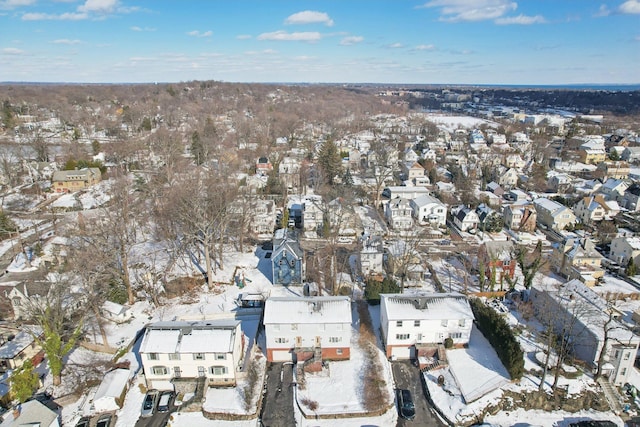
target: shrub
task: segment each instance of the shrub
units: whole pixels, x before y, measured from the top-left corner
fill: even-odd
[[[376,305],[380,304],[380,294],[389,293],[400,293],[400,287],[396,283],[396,282],[388,278],[386,278],[381,282],[370,278],[367,282],[364,295],[366,300],[372,305]]]
[[[444,341],[444,345],[446,349],[451,349],[453,346],[453,339],[451,337],[447,337]]]

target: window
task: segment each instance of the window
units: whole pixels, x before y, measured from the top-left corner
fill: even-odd
[[[289,342],[288,341],[288,338],[282,337],[277,337],[276,339],[275,337],[275,342],[280,344]]]
[[[624,376],[626,375],[626,368],[623,368],[621,372],[621,375]]]
[[[620,352],[621,351],[617,350],[615,352],[615,359],[618,359],[620,354]]]
[[[169,354],[169,360],[180,360],[181,358],[179,353],[173,353]]]
[[[414,320],[414,327],[420,327],[420,320]]]
[[[623,356],[623,360],[629,360],[630,354],[629,352],[625,352]]]
[[[465,319],[460,319],[458,323],[459,327],[465,327],[466,321],[465,323]]]
[[[453,339],[458,339],[462,338],[462,333],[457,332],[455,333],[450,333],[449,336]]]
[[[396,339],[399,340],[408,340],[410,336],[410,334],[396,334]]]
[[[205,375],[205,367],[203,366],[198,366],[198,376],[200,377],[204,377]]]
[[[343,349],[341,348],[337,349],[336,350],[336,354],[338,355],[342,355],[343,353]]]
[[[159,360],[159,356],[158,353],[148,353],[147,355],[147,359],[150,360]]]
[[[169,370],[167,367],[163,366],[153,366],[151,369],[153,375],[168,375],[169,371]]]
[[[226,374],[228,371],[227,367],[223,366],[213,366],[209,367],[209,374],[211,375],[215,375],[217,376]]]
[[[180,378],[181,376],[181,368],[178,366],[176,366],[173,368],[174,372],[174,377],[176,378]]]
[[[215,356],[215,360],[226,360],[226,356],[228,356],[224,353],[216,353]]]
[[[291,324],[291,330],[297,330],[298,328],[298,324]]]
[[[337,343],[342,341],[342,337],[330,337],[329,340],[330,343]]]
[[[274,324],[273,326],[273,330],[275,331],[279,331],[280,329],[280,325],[278,324]]]
[[[447,327],[448,323],[449,322],[445,319],[446,320],[441,320],[441,326],[443,327]]]
[[[396,326],[398,327],[402,327],[403,323],[402,321],[396,321]]]
[[[196,360],[204,360],[205,358],[205,357],[204,353],[194,353],[193,355],[193,359]]]

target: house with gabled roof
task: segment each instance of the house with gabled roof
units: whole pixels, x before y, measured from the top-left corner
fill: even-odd
[[[633,212],[637,212],[640,208],[640,184],[634,183],[626,189],[622,198],[621,203],[624,208],[628,210]]]
[[[578,279],[589,286],[594,286],[600,278],[604,277],[604,270],[601,266],[603,256],[597,251],[593,242],[587,238],[577,236],[565,238],[562,242],[553,243],[552,250],[551,263],[556,272],[569,279]]]
[[[446,222],[447,208],[442,202],[434,197],[425,194],[414,199],[410,200],[413,216],[420,225],[426,225],[428,224],[437,227],[445,226]]]
[[[174,389],[172,381],[181,378],[188,378],[192,379],[205,378],[205,384],[214,386],[236,386],[236,374],[243,366],[245,343],[240,321],[233,319],[219,319],[193,322],[172,321],[168,322],[157,322],[147,326],[139,350],[147,387],[159,389]]]
[[[267,299],[264,312],[263,320],[266,342],[266,354],[268,362],[283,362],[288,361],[301,362],[313,359],[317,361],[326,360],[346,360],[350,358],[350,351],[352,315],[350,298],[345,296],[334,297],[272,297]]]
[[[630,259],[633,259],[635,265],[640,267],[640,237],[634,236],[618,236],[611,241],[610,248],[609,258],[620,265],[625,266],[628,264]]]
[[[59,411],[54,410],[38,400],[34,399],[18,405],[14,411],[9,411],[0,422],[0,426],[5,427],[60,427],[61,424]]]
[[[455,347],[462,347],[469,343],[474,317],[467,297],[458,293],[429,293],[423,292],[414,294],[381,294],[380,318],[382,337],[388,358],[407,359],[415,359],[421,356],[421,350],[444,344],[445,339],[451,338]]]
[[[497,181],[500,186],[505,189],[510,189],[516,187],[518,182],[518,172],[513,168],[508,168],[498,177]]]
[[[596,170],[596,174],[606,179],[609,178],[625,180],[629,177],[630,169],[628,163],[623,161],[604,161],[599,163]]]
[[[53,190],[58,193],[65,193],[78,191],[87,188],[100,182],[101,180],[101,172],[99,168],[84,168],[82,169],[57,171],[53,173],[52,182]]]
[[[533,203],[537,213],[537,218],[538,224],[553,230],[564,230],[567,226],[576,224],[576,217],[572,210],[565,206],[555,201],[545,198],[537,198]]]
[[[38,365],[44,357],[42,349],[35,337],[42,337],[42,328],[35,326],[29,326],[27,330],[18,331],[12,339],[3,342],[0,346],[0,373],[2,373],[20,368],[26,360],[31,360],[34,367]]]
[[[573,209],[576,216],[583,224],[590,224],[607,219],[611,219],[620,212],[620,207],[616,201],[606,201],[602,195],[584,197],[575,204]]]
[[[452,209],[453,223],[460,231],[465,232],[474,232],[477,228],[479,223],[479,219],[477,213],[472,209],[467,206],[459,206]]]
[[[412,215],[413,211],[409,199],[403,197],[399,197],[390,200],[384,204],[384,215],[387,222],[390,227],[396,230],[405,230],[410,229],[413,225],[413,220]]]
[[[537,212],[532,202],[526,201],[513,203],[513,204],[504,206],[503,213],[505,227],[511,230],[530,233],[535,231],[537,219]]]
[[[538,281],[532,286],[530,299],[533,304],[536,317],[545,323],[549,322],[554,326],[556,333],[569,334],[572,354],[587,363],[587,365],[595,369],[602,349],[604,348],[606,362],[602,367],[602,375],[618,387],[627,382],[632,372],[640,342],[640,338],[631,331],[618,320],[618,316],[607,302],[594,291],[578,280],[572,280],[559,286],[543,281]],[[573,325],[569,329],[566,325]]]
[[[495,278],[495,283],[502,283],[507,278],[514,279],[517,262],[515,255],[515,246],[512,240],[502,241],[497,241],[489,240],[483,242],[478,249],[478,269],[483,265],[484,271],[487,279]]]
[[[598,189],[598,193],[603,194],[606,200],[614,200],[621,201],[625,193],[629,187],[629,185],[626,181],[612,178],[609,178],[603,182],[602,186]]]
[[[296,232],[288,229],[277,229],[274,235],[273,244],[273,250],[271,258],[272,270],[272,280],[273,284],[289,285],[294,284],[302,284],[305,277],[304,252],[299,243]]]

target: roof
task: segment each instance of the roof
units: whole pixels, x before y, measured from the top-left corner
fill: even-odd
[[[0,359],[12,359],[15,357],[27,347],[33,343],[34,339],[32,334],[26,331],[20,331],[13,340],[7,342],[0,347]],[[33,332],[38,335],[42,333],[42,329],[38,327],[33,327]]]
[[[148,326],[140,348],[140,353],[221,353],[232,352],[234,342],[236,338],[236,329],[240,322],[236,320],[213,320],[211,321],[189,322],[159,322]]]
[[[17,418],[13,418],[13,423],[9,422],[8,426],[35,426],[48,427],[53,424],[58,417],[58,414],[37,400],[32,400],[27,402],[26,402],[19,405],[20,413]]]
[[[430,204],[436,204],[444,206],[444,205],[441,201],[434,197],[427,194],[423,194],[414,199],[412,203],[416,205],[418,208],[429,205]]]
[[[468,300],[464,295],[457,293],[420,293],[415,295],[403,294],[380,294],[381,298],[384,302],[384,306],[389,320],[431,320],[454,319],[474,319],[474,317]]]
[[[330,323],[352,323],[351,305],[349,297],[271,297],[266,302],[263,323],[268,324],[299,323],[304,324],[321,323],[325,324]]]
[[[115,369],[106,373],[95,394],[93,400],[95,401],[103,397],[110,398],[119,398],[126,386],[131,372],[129,369]]]

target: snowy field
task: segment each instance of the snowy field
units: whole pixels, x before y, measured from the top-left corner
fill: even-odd
[[[426,119],[434,123],[439,127],[452,133],[457,129],[462,128],[468,130],[478,128],[482,125],[487,125],[494,128],[498,128],[500,126],[498,123],[479,118],[468,116],[454,116],[435,114],[426,114]]]

